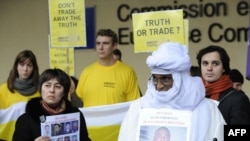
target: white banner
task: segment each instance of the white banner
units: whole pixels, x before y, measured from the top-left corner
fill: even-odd
[[[93,141],[97,140],[101,138],[102,138],[102,141],[116,141],[118,136],[119,130],[120,125],[128,109],[131,102],[125,102],[127,103],[122,103],[110,105],[86,108],[79,108],[80,110],[84,115],[88,129],[89,135],[92,140]],[[25,112],[25,110],[26,102],[23,102],[15,104],[9,108],[4,110],[0,110],[0,139],[12,140],[12,135],[14,131],[14,126],[13,122],[15,122],[19,116]],[[104,133],[98,131],[103,131],[103,130],[107,132],[112,132],[112,134],[108,136]]]

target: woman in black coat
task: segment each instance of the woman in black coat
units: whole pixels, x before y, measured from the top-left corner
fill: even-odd
[[[39,90],[41,94],[41,98],[34,98],[29,101],[26,106],[26,112],[18,118],[16,123],[15,130],[13,136],[13,141],[46,141],[46,140],[50,141],[52,139],[48,136],[41,136],[41,122],[45,122],[43,121],[46,120],[46,116],[66,114],[80,112],[80,132],[79,130],[80,141],[90,141],[92,140],[88,137],[88,133],[85,120],[83,115],[78,108],[73,106],[67,99],[68,94],[70,87],[70,81],[69,77],[66,73],[59,69],[46,69],[41,75],[39,81]]]

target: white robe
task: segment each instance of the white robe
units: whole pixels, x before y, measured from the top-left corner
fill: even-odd
[[[137,128],[138,124],[140,111],[142,108],[141,103],[141,99],[139,99],[131,103],[130,107],[121,125],[118,141],[136,141]],[[209,128],[204,141],[213,141],[214,138],[217,138],[217,141],[223,141],[224,139],[224,125],[226,124],[216,104],[213,100],[207,99],[206,100],[207,104],[208,103],[211,114],[210,115],[210,121]],[[191,132],[191,134],[199,134],[199,132]]]

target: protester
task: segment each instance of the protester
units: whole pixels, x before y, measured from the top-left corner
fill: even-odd
[[[122,62],[122,53],[117,47],[113,52],[113,57],[114,59]],[[142,93],[140,88],[139,87],[140,96],[142,96]]]
[[[233,88],[233,84],[229,76],[230,70],[230,58],[225,49],[219,46],[211,45],[204,48],[199,51],[196,58],[201,69],[202,76],[203,82],[205,86],[206,92],[206,97],[210,98],[219,102],[218,106],[227,124],[231,125],[250,124],[250,103],[248,97],[243,93],[238,91]]]
[[[122,61],[122,54],[120,50],[116,48],[115,50],[114,48],[113,55],[114,59],[117,60]]]
[[[234,88],[239,91],[243,92],[242,89],[242,87],[244,83],[244,78],[240,71],[237,69],[232,69],[229,73],[230,79],[232,80],[233,84],[233,88]]]
[[[70,80],[68,75],[63,71],[59,69],[46,69],[41,75],[39,81],[39,92],[41,93],[41,97],[30,99],[27,104],[25,113],[20,116],[17,120],[13,137],[13,141],[26,141],[37,140],[35,141],[42,140],[50,140],[49,136],[41,136],[41,125],[42,119],[46,119],[47,116],[55,115],[59,115],[71,113],[80,113],[80,141],[90,141],[87,130],[84,116],[78,108],[73,106],[67,99],[70,87]]]
[[[39,96],[38,89],[39,70],[37,62],[36,57],[32,51],[28,50],[24,50],[20,52],[19,52],[16,57],[12,68],[10,71],[7,81],[3,83],[0,87],[0,110],[6,110],[17,104],[21,102],[27,102],[30,98],[37,97]],[[0,128],[0,138],[6,140],[11,141],[12,139],[12,135],[14,130],[15,122],[11,122],[6,124]]]
[[[38,86],[39,72],[38,65],[36,59],[36,58],[33,52],[29,50],[24,50],[19,53],[16,57],[14,64],[9,74],[7,82],[3,83],[0,87],[0,109],[5,109],[11,106],[16,103],[26,101],[33,97],[39,96],[38,90]]]
[[[201,72],[199,67],[197,66],[191,66],[190,71],[191,76],[197,76],[201,77]]]
[[[71,85],[69,92],[68,98],[71,102],[73,105],[73,106],[78,107],[83,107],[83,105],[82,101],[76,94],[76,88],[78,84],[78,80],[79,81],[76,77],[72,76],[71,77],[70,75]]]
[[[99,58],[99,60],[91,65],[86,67],[81,74],[78,85],[76,91],[77,94],[83,102],[85,108],[86,107],[105,105],[114,104],[134,100],[140,97],[139,87],[137,77],[133,68],[119,61],[114,60],[113,55],[113,51],[117,48],[118,40],[117,36],[115,32],[109,29],[102,29],[97,32],[96,37],[96,52]]]
[[[189,120],[190,122],[190,138],[186,140],[195,141],[211,141],[215,140],[219,141],[223,141],[223,129],[225,122],[216,104],[212,100],[205,98],[205,91],[204,86],[200,77],[192,77],[190,74],[191,61],[188,55],[186,47],[178,43],[172,42],[167,42],[160,45],[156,51],[155,51],[147,58],[146,62],[151,71],[152,76],[149,78],[146,94],[141,98],[132,102],[120,128],[120,132],[118,141],[134,141],[138,136],[137,131],[137,127],[140,126],[139,118],[143,110],[152,109],[160,112],[164,110],[177,110],[183,113],[187,112],[192,113]],[[162,127],[168,120],[167,117],[160,119]],[[151,115],[152,119],[155,116]],[[188,121],[179,121],[184,122]],[[171,134],[172,137],[173,132]]]

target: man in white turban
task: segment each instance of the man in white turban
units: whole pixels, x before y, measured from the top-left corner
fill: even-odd
[[[223,141],[223,129],[225,122],[215,102],[206,98],[205,97],[205,89],[200,77],[194,77],[190,76],[190,68],[192,64],[189,56],[186,47],[178,43],[174,42],[167,42],[160,45],[157,50],[152,53],[147,59],[146,62],[151,71],[152,76],[149,78],[146,94],[141,98],[132,102],[128,111],[122,123],[120,130],[119,137],[118,141],[137,141],[139,134],[138,136],[139,119],[142,109],[152,108],[155,109],[165,109],[183,111],[190,111],[192,115],[190,119],[190,135],[188,140],[193,141],[211,141],[215,140],[219,141]]]

